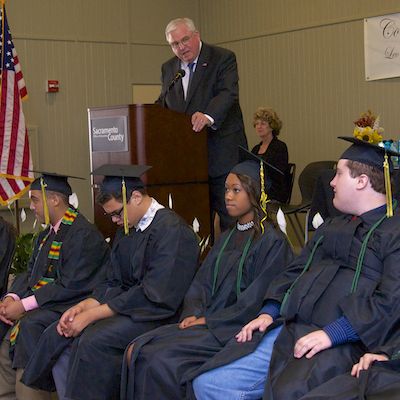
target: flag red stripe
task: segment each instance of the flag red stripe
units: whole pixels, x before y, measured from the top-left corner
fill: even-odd
[[[19,171],[15,171],[15,163],[17,155],[17,142],[19,135],[20,125],[19,127],[20,113],[20,101],[18,86],[14,76],[14,84],[13,107],[13,111],[10,142],[8,164],[7,169],[7,173],[14,175],[19,175]],[[19,187],[14,179],[8,179],[10,186],[14,192],[14,193],[18,193],[20,191]]]

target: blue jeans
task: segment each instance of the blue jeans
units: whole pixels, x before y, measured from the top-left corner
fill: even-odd
[[[279,326],[266,334],[254,352],[235,361],[229,364],[206,372],[197,377],[193,382],[193,387],[197,400],[219,400],[223,399],[236,400],[260,399],[263,395],[265,383],[268,374],[269,366],[273,348],[275,341],[283,326]]]

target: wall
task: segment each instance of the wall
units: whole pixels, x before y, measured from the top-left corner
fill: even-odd
[[[370,108],[380,115],[388,137],[400,137],[400,114],[397,109],[400,78],[368,82],[364,81],[363,17],[400,12],[400,3],[396,0],[156,0],[146,2],[135,0],[66,0],[8,0],[7,5],[8,18],[25,77],[30,98],[24,105],[27,123],[38,128],[39,162],[41,169],[54,170],[88,178],[89,174],[87,116],[87,107],[130,103],[132,94],[132,84],[159,84],[160,64],[172,54],[163,36],[164,25],[171,19],[180,15],[189,15],[200,25],[203,40],[233,49],[237,54],[240,76],[241,101],[250,145],[255,144],[257,140],[252,127],[252,114],[257,105],[271,105],[277,110],[284,123],[282,138],[288,143],[291,161],[296,163],[299,171],[310,161],[321,159],[336,159],[346,145],[336,140],[336,135],[351,135],[353,127],[352,122],[361,112]],[[83,212],[91,215],[89,182],[71,182],[79,195]],[[45,94],[44,87],[46,79],[59,79],[61,88],[58,94]],[[300,198],[297,190],[295,200]]]
[[[197,1],[175,0],[170,1],[154,0],[145,4],[138,0],[66,0],[11,0],[6,3],[8,19],[28,89],[29,99],[24,105],[27,124],[38,128],[39,160],[35,160],[42,170],[63,172],[68,174],[89,178],[89,161],[87,107],[130,103],[132,98],[132,84],[159,84],[160,64],[172,55],[165,41],[163,31],[166,23],[176,15],[175,10],[198,18]],[[87,181],[70,180],[79,197],[81,210],[91,218],[90,189]],[[57,94],[45,94],[45,83],[46,79],[59,79],[61,91]]]
[[[336,139],[337,135],[352,135],[353,123],[360,113],[369,109],[380,114],[386,137],[400,138],[400,114],[398,110],[398,98],[400,91],[400,78],[366,82],[364,76],[363,18],[390,13],[400,12],[400,2],[392,0],[296,0],[263,1],[259,0],[203,0],[201,4],[202,38],[234,50],[238,59],[240,78],[241,102],[245,118],[246,129],[250,144],[254,145],[258,141],[252,126],[252,114],[258,105],[269,105],[276,109],[284,124],[281,137],[289,146],[290,162],[296,162],[298,174],[308,162],[319,160],[338,158],[347,144]],[[299,193],[297,189],[294,200],[299,200]]]

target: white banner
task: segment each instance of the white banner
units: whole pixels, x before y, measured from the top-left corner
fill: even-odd
[[[400,76],[400,13],[386,15],[364,19],[364,38],[365,60],[365,76],[367,81],[395,77]]]

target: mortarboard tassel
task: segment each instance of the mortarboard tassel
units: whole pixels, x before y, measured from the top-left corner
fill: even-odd
[[[43,177],[41,177],[40,180],[41,189],[43,202],[43,206],[45,222],[45,225],[49,225],[50,223],[49,211],[47,201],[46,191],[45,189],[47,185],[44,181]]]
[[[263,223],[267,218],[267,211],[266,206],[269,201],[268,198],[267,194],[264,189],[265,188],[264,183],[264,170],[263,163],[264,162],[260,161],[260,175],[261,189],[260,206],[264,213],[264,217],[262,218],[260,222],[262,233],[264,233],[264,228]]]
[[[123,213],[124,231],[125,235],[128,235],[129,231],[128,221],[127,214],[127,204],[126,187],[124,178],[122,178],[122,191],[123,209]]]
[[[392,192],[391,188],[390,173],[389,167],[388,158],[388,157],[386,153],[385,153],[383,166],[384,168],[384,172],[385,188],[386,194],[387,212],[387,216],[388,218],[393,216]]]

